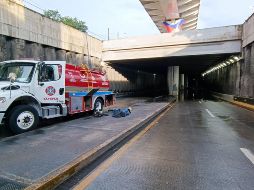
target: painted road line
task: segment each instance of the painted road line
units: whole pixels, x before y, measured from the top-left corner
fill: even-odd
[[[113,162],[121,157],[129,148],[132,145],[137,141],[148,131],[155,126],[158,122],[174,105],[174,104],[167,109],[160,115],[150,124],[138,134],[134,137],[128,142],[123,146],[109,158],[104,162],[100,165],[93,171],[87,176],[80,181],[72,190],[83,190],[87,188],[99,175],[112,165]]]
[[[253,165],[254,163],[254,156],[251,151],[245,148],[240,148],[240,149],[243,153],[252,163]]]
[[[206,108],[207,113],[212,117],[215,118],[215,116],[207,109]]]
[[[201,101],[198,102],[201,104]]]

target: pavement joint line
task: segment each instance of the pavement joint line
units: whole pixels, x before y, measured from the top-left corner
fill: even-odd
[[[137,124],[128,128],[117,135],[108,140],[87,152],[74,159],[68,163],[59,168],[58,168],[40,179],[33,184],[27,187],[25,190],[46,190],[53,189],[70,177],[89,164],[96,159],[102,155],[111,148],[119,143],[124,139],[132,134],[140,128],[153,120],[159,115],[172,105],[175,101],[176,100],[171,100],[168,104],[157,110],[142,120]]]
[[[254,156],[251,151],[245,148],[240,148],[240,149],[245,156],[252,162],[253,165],[254,163]]]
[[[215,117],[207,108],[206,111],[212,118],[216,118]]]
[[[87,176],[82,179],[81,180],[72,190],[83,190],[87,188],[98,176],[112,165],[114,161],[118,160],[130,147],[142,137],[150,130],[157,125],[159,120],[170,110],[174,107],[175,104],[172,105],[161,113],[157,118],[140,132],[136,135],[128,142],[124,145],[116,152],[105,161],[101,164],[95,169]]]

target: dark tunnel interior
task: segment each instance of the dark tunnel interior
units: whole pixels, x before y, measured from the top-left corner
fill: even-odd
[[[211,98],[209,94],[210,91],[216,91],[216,89],[211,89],[204,77],[202,77],[202,73],[206,71],[210,68],[226,60],[235,54],[219,54],[215,55],[207,55],[185,56],[178,57],[158,58],[151,59],[133,60],[124,60],[115,62],[111,62],[111,66],[126,77],[130,79],[129,72],[125,72],[125,70],[136,72],[145,72],[153,74],[159,76],[163,76],[159,85],[153,87],[156,92],[152,94],[155,96],[167,94],[168,90],[167,81],[167,77],[168,67],[173,66],[179,66],[179,75],[184,74],[185,81],[183,90],[180,86],[180,94],[184,94],[185,98],[198,99],[207,98]]]

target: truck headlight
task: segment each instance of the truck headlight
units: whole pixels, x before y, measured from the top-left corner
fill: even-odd
[[[4,103],[6,100],[6,98],[4,97],[0,97],[0,103]]]

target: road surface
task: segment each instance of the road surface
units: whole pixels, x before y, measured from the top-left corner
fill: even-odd
[[[85,187],[90,190],[107,189],[152,189],[199,189],[203,190],[224,189],[233,190],[237,189],[246,190],[254,190],[254,112],[249,111],[224,102],[208,101],[186,101],[177,103],[173,109],[169,111],[150,128],[147,132],[128,143],[110,157],[91,172],[85,176],[78,174],[58,187],[58,189],[84,189]]]

